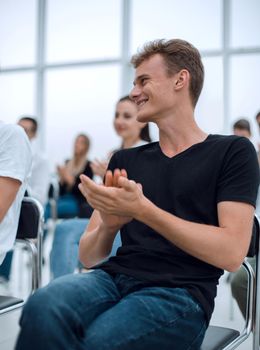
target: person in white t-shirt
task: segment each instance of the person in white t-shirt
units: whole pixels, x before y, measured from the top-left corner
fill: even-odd
[[[17,124],[23,128],[30,142],[32,153],[32,165],[31,174],[29,178],[26,190],[28,195],[38,200],[44,207],[47,202],[47,198],[50,178],[49,173],[49,166],[47,158],[39,149],[37,146],[36,141],[38,126],[37,120],[33,116],[23,115],[19,120]],[[9,251],[0,267],[0,282],[2,279],[2,283],[8,283],[10,277],[13,252]]]
[[[21,204],[26,188],[31,169],[32,159],[30,144],[28,139],[23,129],[19,126],[11,124],[5,124],[0,121],[0,266],[3,261],[6,253],[11,249],[15,240],[17,230]]]

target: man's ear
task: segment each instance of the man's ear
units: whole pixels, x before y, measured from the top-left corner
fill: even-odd
[[[181,90],[184,86],[188,85],[190,78],[190,74],[188,70],[184,69],[181,70],[181,71],[177,73],[175,77],[175,81],[174,86],[175,90]]]

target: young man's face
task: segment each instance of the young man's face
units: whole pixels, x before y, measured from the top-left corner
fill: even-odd
[[[166,72],[166,68],[164,60],[162,56],[158,54],[156,54],[146,60],[137,67],[135,75],[134,87],[131,92],[130,95],[137,105],[138,109],[137,120],[141,122],[155,121],[159,118],[172,114],[176,101],[176,95],[174,89],[175,76],[169,77]]]

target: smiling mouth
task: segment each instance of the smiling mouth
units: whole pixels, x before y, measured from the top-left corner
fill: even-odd
[[[144,106],[148,100],[148,99],[144,100],[137,101],[137,106],[140,107]]]

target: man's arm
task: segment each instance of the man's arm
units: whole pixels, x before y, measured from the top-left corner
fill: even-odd
[[[100,214],[97,210],[94,210],[89,223],[86,230],[82,236],[80,240],[79,247],[79,258],[82,263],[85,267],[89,268],[93,266],[106,258],[110,254],[115,237],[118,232],[116,228],[108,229],[103,223]]]
[[[8,177],[4,177],[0,176],[0,223],[1,223],[7,212],[10,207],[15,199],[17,193],[21,185],[21,181]]]
[[[106,258],[110,254],[115,237],[117,233],[123,225],[131,221],[133,218],[126,216],[120,216],[107,214],[103,211],[94,210],[89,223],[85,232],[81,238],[79,246],[79,257],[81,262],[88,268],[98,263]],[[125,170],[121,171],[116,169],[113,175],[111,171],[107,171],[105,178],[105,187],[118,187],[118,180],[120,176],[127,177],[127,174]],[[87,198],[83,184],[78,185],[83,195]],[[81,175],[81,180],[88,177],[84,175]]]
[[[92,207],[107,214],[128,216],[140,221],[147,225],[184,251],[210,264],[229,271],[234,271],[238,269],[242,262],[247,252],[252,232],[254,208],[251,204],[237,202],[220,202],[217,207],[218,211],[219,227],[215,226],[195,223],[184,220],[159,208],[144,196],[140,187],[133,181],[123,177],[118,178],[118,188],[99,186],[89,179],[84,176],[82,179],[85,190],[85,196]]]

